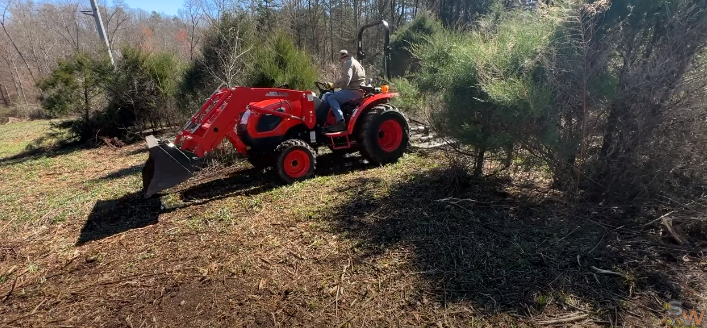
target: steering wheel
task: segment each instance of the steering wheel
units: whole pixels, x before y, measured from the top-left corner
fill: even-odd
[[[317,81],[313,83],[315,84],[315,86],[319,89],[320,93],[320,96],[329,91],[333,91],[333,89],[328,89],[325,83]]]

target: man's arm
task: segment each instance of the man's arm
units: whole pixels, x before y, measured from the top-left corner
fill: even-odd
[[[341,78],[335,83],[334,87],[337,88],[342,88],[349,85],[353,75],[353,71],[352,62],[350,61],[346,61],[344,66],[343,69],[343,74]]]

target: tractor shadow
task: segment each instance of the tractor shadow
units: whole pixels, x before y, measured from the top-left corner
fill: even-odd
[[[203,183],[197,182],[179,192],[183,201],[198,204],[239,195],[255,195],[275,189],[284,185],[280,180],[275,169],[261,170],[253,168],[248,168],[234,171],[226,176]],[[361,157],[357,155],[342,156],[330,153],[317,156],[316,176],[331,176],[369,169],[377,166],[368,163]]]
[[[107,200],[98,200],[95,204],[84,225],[77,240],[76,245],[79,246],[91,241],[99,240],[114,235],[131,230],[145,227],[157,223],[159,215],[171,211],[162,209],[161,199],[157,198],[144,199],[140,193],[131,193],[117,199]]]
[[[508,181],[500,178],[474,179],[454,169],[434,168],[418,173],[392,185],[375,178],[365,179],[339,189],[341,203],[317,212],[317,218],[329,222],[329,231],[354,241],[357,246],[352,259],[357,267],[366,267],[400,281],[414,276],[419,280],[400,282],[401,291],[389,286],[391,297],[407,294],[412,304],[432,300],[443,308],[455,304],[470,304],[483,314],[505,313],[526,318],[575,311],[572,307],[586,306],[596,320],[619,325],[638,311],[645,311],[629,302],[640,302],[655,313],[643,312],[646,317],[661,314],[662,308],[654,300],[680,299],[685,304],[698,302],[680,288],[680,281],[686,277],[684,268],[661,265],[666,255],[675,250],[625,246],[627,237],[637,238],[631,243],[651,242],[649,234],[635,236],[637,223],[621,215],[588,212],[587,205],[571,207],[557,197],[528,190],[507,189]],[[407,264],[405,271],[416,273],[393,278],[396,274],[379,267],[379,263],[402,263]],[[592,267],[630,274],[630,278],[596,273]],[[406,254],[404,258],[395,258],[396,254]]]
[[[80,245],[132,230],[158,223],[159,215],[183,208],[205,204],[222,199],[239,195],[248,196],[256,195],[283,186],[274,170],[263,171],[250,167],[232,170],[227,174],[206,172],[186,182],[177,189],[164,191],[144,200],[140,192],[131,193],[117,199],[105,200],[97,200],[81,231],[76,245]],[[366,169],[374,166],[365,163],[361,157],[355,156],[344,158],[331,154],[322,154],[317,159],[317,175],[336,175]],[[141,169],[137,166],[132,166],[106,175],[98,180],[114,179],[133,174]],[[178,202],[171,202],[162,198],[179,198]]]
[[[121,169],[117,171],[110,173],[102,177],[96,178],[91,180],[91,182],[106,182],[112,180],[119,179],[136,174],[137,173],[141,172],[142,168],[143,168],[143,164],[135,165]]]

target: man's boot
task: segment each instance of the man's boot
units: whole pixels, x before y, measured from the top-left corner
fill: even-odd
[[[324,131],[325,133],[329,133],[345,131],[346,129],[346,125],[344,120],[340,120],[331,126],[325,128]]]

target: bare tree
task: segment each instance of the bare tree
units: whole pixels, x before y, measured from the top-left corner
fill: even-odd
[[[11,34],[7,28],[7,16],[8,10],[11,4],[12,4],[12,0],[8,0],[7,3],[2,10],[2,14],[0,17],[0,25],[2,28],[8,39],[25,65],[25,66],[33,81],[36,85],[37,80],[25,57],[18,47],[17,43],[13,39]]]
[[[214,53],[217,63],[208,63],[204,62],[203,65],[214,79],[227,86],[232,87],[239,82],[238,77],[242,74],[245,69],[246,58],[245,57],[253,48],[253,44],[244,49],[243,45],[244,41],[240,36],[240,28],[235,26],[235,31],[231,31],[236,35],[225,36],[219,29],[218,36],[224,46],[214,49]],[[200,60],[204,60],[202,57]]]
[[[22,99],[22,103],[27,103],[27,98],[25,93],[25,89],[14,58],[15,58],[16,54],[2,51],[0,53],[5,63],[6,63],[9,75],[15,87],[16,92],[21,99]],[[1,49],[9,49],[4,47]]]
[[[122,0],[115,2],[115,7],[102,6],[101,10],[107,13],[106,24],[107,36],[111,47],[111,51],[115,51],[115,44],[119,42],[125,34],[131,25],[131,18],[124,8],[127,7]]]
[[[179,15],[184,22],[188,25],[189,51],[189,59],[193,61],[196,48],[200,40],[200,28],[202,24],[202,20],[204,15],[199,6],[199,0],[186,0],[184,4],[184,9],[179,11]]]

